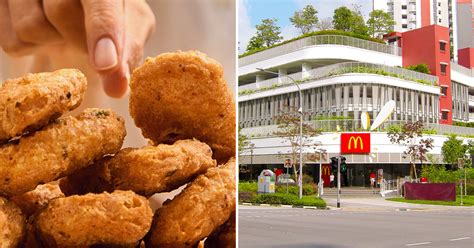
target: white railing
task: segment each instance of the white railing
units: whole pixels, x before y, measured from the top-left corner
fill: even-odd
[[[239,58],[239,66],[244,66],[253,63],[289,53],[305,47],[319,45],[339,45],[360,48],[394,55],[401,56],[401,48],[372,41],[361,39],[340,35],[318,35],[314,36],[303,38],[270,48]]]
[[[452,69],[460,73],[464,74],[468,76],[474,77],[474,70],[472,69],[467,68],[456,63],[451,63],[451,65]]]
[[[432,86],[438,85],[438,77],[431,75],[398,67],[394,67],[378,64],[358,62],[344,62],[316,68],[303,73],[301,72],[290,74],[288,75],[299,83],[303,83],[327,77],[350,73],[364,73],[381,75],[394,77],[403,79]],[[287,77],[283,76],[239,86],[239,92],[248,91],[263,91],[283,86],[292,84],[292,80]]]
[[[399,179],[387,180],[383,179],[381,184],[380,187],[380,193],[382,197],[386,197],[389,194],[397,192],[395,193],[398,195],[402,194],[401,193],[401,183],[403,179]]]

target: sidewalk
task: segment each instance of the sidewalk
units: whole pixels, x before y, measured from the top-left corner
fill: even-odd
[[[389,201],[384,198],[349,198],[347,199],[341,198],[341,209],[344,210],[397,210],[401,211],[424,210],[474,210],[474,207],[450,206],[420,204]],[[336,209],[337,203],[337,199],[333,198],[323,198],[326,202],[328,207],[332,209]]]

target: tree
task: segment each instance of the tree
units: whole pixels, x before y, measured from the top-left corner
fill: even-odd
[[[465,156],[466,151],[468,147],[465,145],[463,145],[463,141],[456,138],[458,137],[454,134],[450,134],[448,138],[443,144],[441,151],[443,156],[443,160],[444,162],[452,165],[456,165],[458,161],[458,158],[464,158]]]
[[[316,28],[319,30],[329,30],[333,29],[333,23],[332,18],[329,17],[318,21]]]
[[[280,27],[276,25],[277,19],[273,18],[274,19],[263,19],[261,24],[256,25],[257,30],[255,35],[251,38],[247,47],[247,51],[251,51],[257,48],[268,47],[276,43],[280,42],[283,38],[280,34],[281,34]]]
[[[289,142],[291,146],[290,160],[292,161],[295,178],[298,178],[297,173],[296,164],[299,164],[300,138],[300,114],[296,108],[287,106],[286,108],[281,111],[279,115],[275,116],[276,121],[278,126],[278,131],[274,132],[275,135],[280,137]],[[320,135],[322,133],[316,129],[310,124],[303,122],[302,129],[303,136],[302,137],[302,147],[313,147],[317,144],[313,143],[310,138]],[[308,113],[301,113],[304,115],[308,115]]]
[[[362,15],[358,9],[357,4],[353,8],[356,10],[351,10],[345,6],[337,8],[334,12],[333,19],[333,24],[335,29],[364,35],[367,35],[368,29],[365,23]]]
[[[369,14],[369,18],[367,21],[367,25],[369,28],[368,33],[369,31],[369,35],[375,38],[380,38],[385,34],[393,32],[393,26],[396,24],[392,16],[388,13],[382,10],[374,10]]]
[[[304,10],[299,11],[295,11],[293,17],[289,18],[291,22],[296,28],[300,29],[301,33],[304,34],[314,31],[318,22],[317,11],[312,5],[307,5],[307,6],[302,9]]]
[[[247,136],[241,133],[242,128],[239,125],[238,134],[238,154],[241,155],[241,153],[249,149],[253,144],[254,143],[250,142]]]
[[[424,139],[422,137],[422,133],[424,129],[424,125],[422,121],[412,122],[404,123],[401,129],[392,129],[388,131],[387,135],[391,142],[399,144],[407,147],[403,154],[403,158],[409,157],[412,167],[412,171],[415,178],[417,178],[415,163],[418,159],[422,164],[424,161],[428,161],[427,155],[428,151],[432,149],[434,140],[430,138]]]

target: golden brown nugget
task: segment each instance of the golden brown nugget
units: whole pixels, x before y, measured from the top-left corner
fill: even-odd
[[[150,146],[139,149],[134,149],[130,148],[124,149],[112,158],[104,162],[103,178],[112,185],[114,189],[132,190],[141,195],[150,196],[156,193],[171,191],[191,181],[197,176],[204,173],[209,168],[216,166],[216,161],[212,159],[212,152],[209,146],[197,140],[181,140],[172,145],[163,144],[156,146]]]
[[[216,231],[205,240],[205,248],[219,248],[223,247],[230,248],[235,248],[236,246],[236,216],[235,212],[233,212],[228,220]]]
[[[147,237],[146,244],[147,247],[193,247],[204,238],[208,236],[225,222],[228,220],[236,205],[235,200],[235,160],[231,159],[225,166],[219,167],[211,168],[204,174],[199,176],[181,193],[172,200],[165,203],[163,207],[157,210],[154,215],[152,227]]]
[[[34,189],[37,185],[49,182],[71,174],[76,170],[83,168],[107,154],[117,153],[120,149],[126,133],[123,119],[109,110],[88,109],[76,117],[67,117],[58,119],[55,123],[49,125],[43,129],[20,139],[16,142],[11,142],[0,147],[0,195],[12,196],[22,194]]]
[[[42,208],[46,206],[50,200],[59,197],[65,197],[61,190],[57,182],[53,182],[51,183],[39,185],[33,190],[20,195],[14,196],[9,199],[13,202],[18,206],[19,206],[22,211],[27,217],[32,215]]]
[[[20,243],[25,233],[26,220],[20,209],[12,202],[0,197],[0,248],[16,248]]]
[[[39,213],[36,219],[36,230],[46,247],[86,247],[94,245],[118,245],[125,246],[137,245],[148,231],[151,225],[153,213],[146,198],[138,195],[131,191],[114,191],[113,193],[109,193],[78,195],[62,198],[53,199],[44,210]]]
[[[28,74],[23,77],[9,80],[0,85],[0,142],[5,141],[29,131],[36,130],[44,126],[51,120],[59,117],[63,114],[79,106],[84,96],[87,85],[87,81],[84,75],[79,70],[73,69],[63,69],[51,72],[32,74]]]
[[[231,157],[235,156],[235,107],[233,97],[224,79],[222,66],[216,61],[197,51],[179,52],[165,53],[153,58],[148,58],[145,63],[134,71],[131,78],[130,112],[136,124],[142,131],[144,136],[150,139],[156,144],[166,143],[171,144],[178,140],[195,138],[207,144],[213,149],[214,157],[218,163],[225,163]]]

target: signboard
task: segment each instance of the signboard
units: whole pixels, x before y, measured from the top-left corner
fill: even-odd
[[[291,162],[291,160],[289,159],[285,159],[284,166],[284,168],[291,168],[292,167]]]
[[[370,153],[371,148],[370,133],[341,133],[341,144],[340,151],[341,149],[341,154],[366,154]]]

